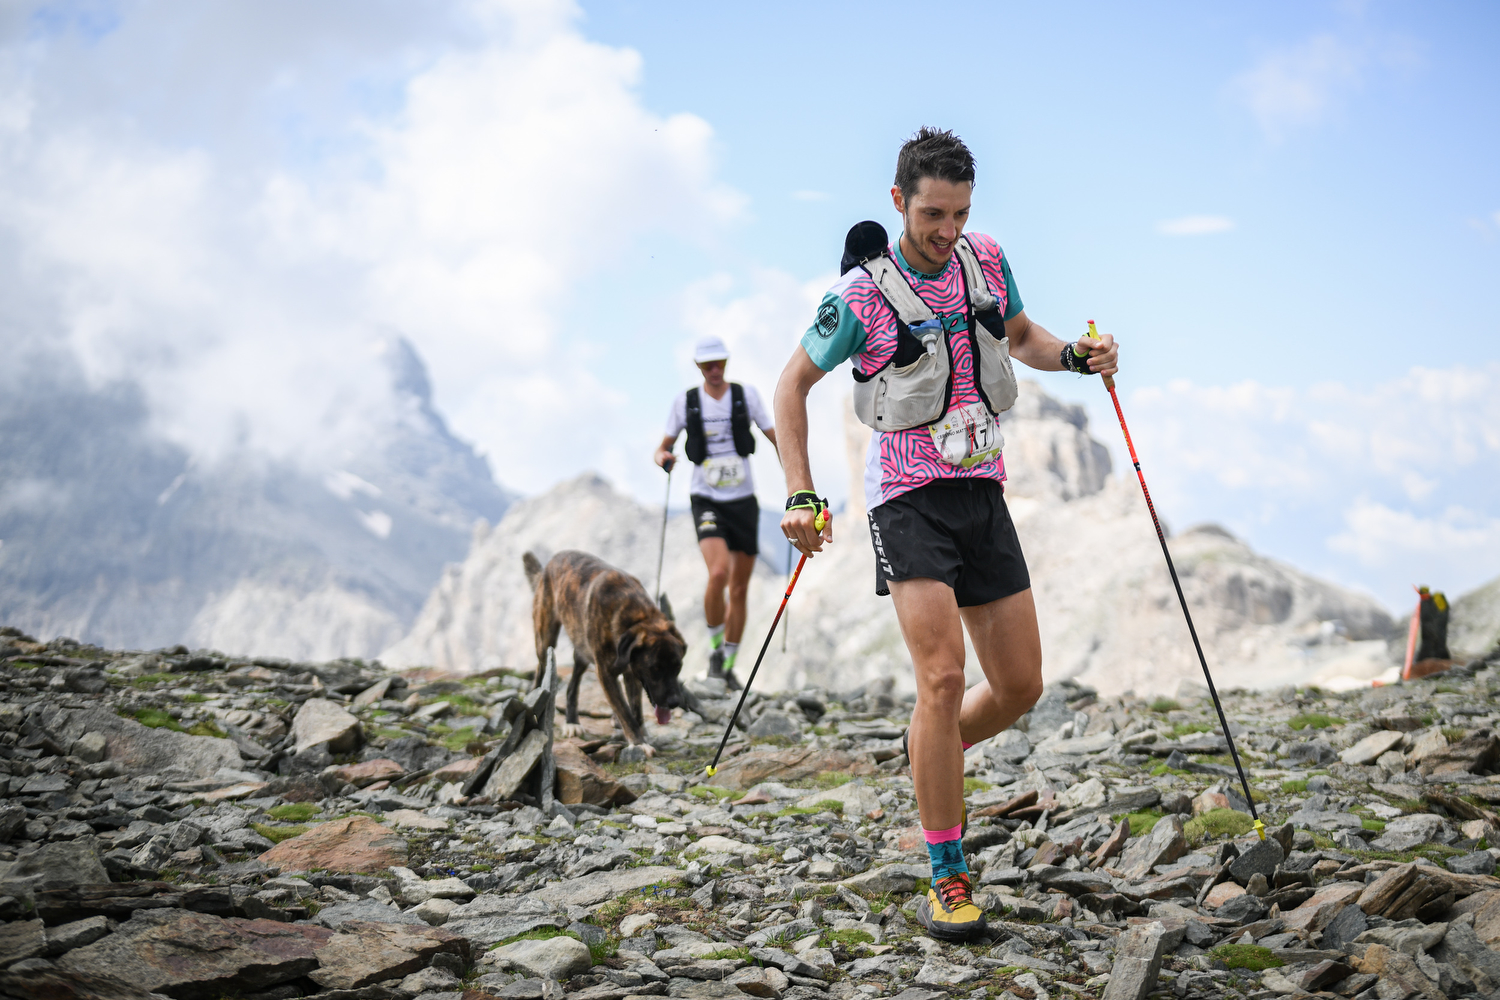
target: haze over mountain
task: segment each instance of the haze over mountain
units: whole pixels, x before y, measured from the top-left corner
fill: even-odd
[[[61,353],[0,370],[0,621],[46,637],[62,634],[108,646],[145,648],[182,643],[238,653],[306,658],[372,655],[403,636],[446,562],[462,558],[475,520],[500,518],[512,500],[471,446],[453,436],[434,406],[424,364],[407,341],[390,337],[377,345],[387,380],[383,405],[354,415],[364,426],[339,440],[356,442],[319,469],[292,458],[269,458],[247,449],[200,461],[155,431],[144,393],[126,380],[91,389],[76,366]],[[327,427],[311,426],[307,437],[327,435]]]

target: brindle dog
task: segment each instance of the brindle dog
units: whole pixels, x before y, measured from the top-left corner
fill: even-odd
[[[637,579],[582,551],[563,551],[554,556],[544,569],[534,554],[526,552],[522,562],[534,593],[533,622],[538,664],[534,687],[542,682],[547,648],[556,644],[561,629],[566,629],[574,647],[574,667],[567,691],[566,716],[568,735],[578,735],[578,698],[581,679],[591,663],[597,666],[601,687],[629,744],[645,746],[649,755],[654,753],[644,735],[640,701],[643,689],[655,708],[657,722],[664,725],[670,720],[670,710],[687,701],[678,679],[687,642]]]

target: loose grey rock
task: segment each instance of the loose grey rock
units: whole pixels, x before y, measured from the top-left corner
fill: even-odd
[[[1281,844],[1273,838],[1269,837],[1263,841],[1257,839],[1229,864],[1229,876],[1240,885],[1246,885],[1253,876],[1260,875],[1269,880],[1284,859],[1284,854]]]
[[[1156,865],[1173,862],[1187,853],[1187,846],[1183,831],[1183,822],[1178,815],[1167,815],[1157,821],[1150,832],[1125,850],[1119,868],[1130,878],[1144,878]]]
[[[1468,854],[1452,857],[1447,860],[1446,864],[1449,869],[1456,873],[1472,875],[1490,875],[1494,873],[1496,866],[1495,858],[1487,851],[1476,851]]]
[[[588,947],[574,938],[560,936],[543,940],[523,940],[494,949],[494,957],[529,975],[550,979],[561,980],[587,971],[593,965]]]
[[[345,710],[340,704],[321,698],[309,698],[299,709],[293,721],[292,732],[296,750],[300,752],[319,744],[327,744],[330,753],[347,753],[358,749],[362,741],[362,728],[359,719]]]
[[[1120,938],[1115,950],[1116,956],[1102,1000],[1142,1000],[1155,989],[1165,948],[1165,927],[1159,922],[1133,926]]]

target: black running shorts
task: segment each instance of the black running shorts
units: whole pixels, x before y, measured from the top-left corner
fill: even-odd
[[[753,556],[758,554],[759,511],[757,498],[753,495],[730,501],[718,501],[698,495],[689,497],[698,539],[723,538],[729,550],[741,552]]]
[[[888,582],[920,578],[936,579],[953,588],[959,607],[979,606],[1030,588],[1029,575],[1000,481],[985,479],[941,479],[916,488],[874,508],[869,514],[872,540],[876,557],[876,594],[888,596]]]

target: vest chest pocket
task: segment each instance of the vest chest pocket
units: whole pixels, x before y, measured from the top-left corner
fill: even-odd
[[[947,404],[949,383],[951,371],[949,353],[946,349],[940,349],[934,354],[924,354],[912,363],[898,367],[889,364],[872,375],[861,378],[857,372],[853,392],[856,416],[867,425],[882,431],[898,431],[931,423],[942,415]]]
[[[974,324],[974,343],[978,351],[976,362],[979,389],[992,410],[997,414],[1013,407],[1018,395],[1018,388],[1009,353],[1009,336],[995,337],[977,315]],[[1004,325],[996,312],[993,321]]]

